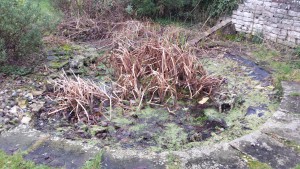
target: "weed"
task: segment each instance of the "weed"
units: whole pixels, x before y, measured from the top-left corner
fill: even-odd
[[[182,168],[180,166],[180,159],[179,159],[173,154],[169,153],[167,157],[167,167],[165,168],[170,169],[178,169]]]
[[[251,41],[253,42],[251,43],[257,44],[261,44],[263,41],[263,33],[262,32],[258,32],[253,35],[252,36]]]
[[[104,153],[104,151],[100,151],[94,158],[93,160],[87,161],[83,168],[84,169],[101,169],[101,165],[103,164],[101,164],[102,160],[102,157]]]
[[[294,52],[299,58],[300,56],[300,46],[299,46],[295,48]]]
[[[299,164],[293,169],[300,169],[300,164]]]
[[[299,93],[293,92],[295,93],[291,93],[290,96],[297,97],[299,97],[300,95],[300,93]]]

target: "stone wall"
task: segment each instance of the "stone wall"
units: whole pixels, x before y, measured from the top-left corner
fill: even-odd
[[[238,9],[233,12],[232,21],[237,31],[242,32],[253,34],[262,34],[264,38],[286,45],[293,47],[300,45],[300,0],[244,0],[244,3],[239,5]]]

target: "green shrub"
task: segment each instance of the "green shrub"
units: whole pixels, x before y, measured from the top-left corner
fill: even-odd
[[[300,57],[300,46],[299,46],[295,48],[295,51],[294,51],[297,56]]]
[[[251,41],[256,44],[260,44],[264,42],[263,41],[264,36],[262,32],[256,32],[255,34],[251,36],[251,38],[252,36]]]
[[[0,59],[2,61],[6,58],[10,58],[16,60],[22,57],[23,58],[37,51],[41,45],[42,34],[45,30],[49,28],[51,24],[48,18],[43,14],[38,5],[34,5],[34,4],[28,1],[24,0],[1,0],[0,7]]]
[[[240,0],[131,0],[131,2],[137,15],[141,17],[145,16],[154,18],[161,17],[165,18],[165,17],[169,18],[184,19],[184,20],[191,19],[195,21],[203,21],[209,18],[216,18],[224,14],[228,14],[236,7]]]

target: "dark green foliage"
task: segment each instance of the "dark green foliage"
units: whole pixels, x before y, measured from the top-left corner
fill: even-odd
[[[0,73],[3,73],[9,75],[18,75],[23,76],[28,74],[31,73],[32,70],[30,68],[20,67],[12,65],[1,65],[0,68]]]
[[[297,56],[300,57],[300,46],[299,46],[295,48],[295,51],[294,51]]]
[[[37,51],[41,45],[42,33],[49,27],[50,23],[46,16],[44,16],[39,7],[39,6],[25,0],[22,1],[18,0],[1,0],[0,7],[0,61],[2,61],[6,58],[10,58],[16,60],[21,57],[25,57]]]
[[[253,35],[252,34],[252,39],[251,39],[253,43],[258,44],[264,43],[263,42],[263,38],[264,40],[263,36],[264,38],[263,33],[259,32],[258,32],[256,33]]]
[[[185,20],[190,19],[196,21],[202,21],[208,18],[215,18],[221,16],[221,15],[230,13],[237,5],[241,0],[130,0],[133,6],[137,15],[141,17],[145,16],[155,18],[159,17],[168,18],[173,18]]]

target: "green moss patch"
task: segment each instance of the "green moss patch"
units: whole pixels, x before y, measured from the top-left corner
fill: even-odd
[[[86,162],[86,163],[83,168],[84,169],[101,169],[102,163],[101,164],[102,160],[102,157],[104,152],[102,151],[101,151],[91,160]]]
[[[187,141],[187,133],[184,132],[184,130],[175,124],[173,123],[169,123],[171,124],[167,124],[165,129],[163,133],[156,138],[156,142],[160,145],[160,147],[172,150],[177,150],[182,147],[182,145],[186,143]]]
[[[249,169],[272,169],[272,168],[269,164],[263,163],[252,158],[253,157],[248,156],[244,155],[246,156],[241,157],[247,162]]]
[[[15,154],[11,156],[7,155],[2,151],[0,151],[0,168],[5,169],[49,169],[51,168],[43,165],[37,165],[34,163],[29,161],[25,161],[23,158],[22,154],[20,153]]]

